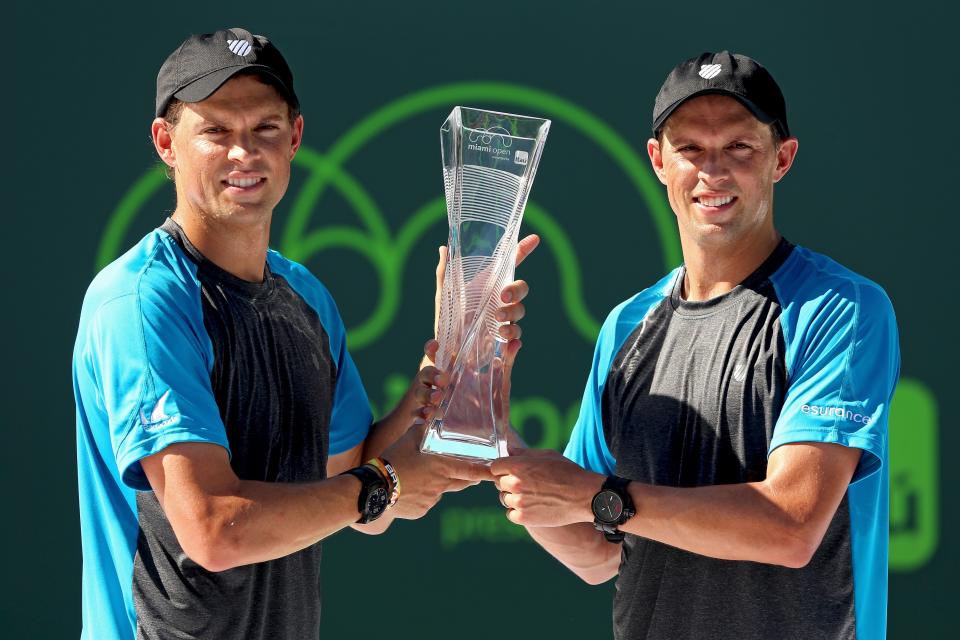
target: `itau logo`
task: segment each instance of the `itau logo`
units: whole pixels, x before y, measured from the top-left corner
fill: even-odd
[[[721,72],[722,68],[721,64],[703,64],[698,74],[702,77],[706,79],[710,79],[716,76]]]
[[[228,39],[227,41],[229,50],[233,53],[239,56],[247,56],[252,50],[252,44],[245,40],[238,40]]]

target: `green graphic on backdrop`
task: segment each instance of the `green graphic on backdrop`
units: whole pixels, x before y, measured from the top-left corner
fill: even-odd
[[[322,250],[335,248],[352,250],[365,257],[379,274],[380,298],[369,319],[349,329],[349,346],[356,351],[375,341],[393,321],[399,304],[403,271],[412,246],[432,225],[445,219],[445,205],[442,196],[424,205],[410,216],[394,237],[381,210],[363,186],[343,169],[344,163],[375,136],[413,116],[432,109],[469,101],[481,100],[515,104],[569,125],[606,151],[640,195],[654,222],[666,269],[673,269],[682,259],[673,217],[657,183],[650,175],[644,158],[607,124],[580,107],[551,94],[521,86],[498,83],[460,83],[423,90],[390,103],[363,119],[337,140],[325,155],[303,146],[294,161],[294,166],[309,171],[309,178],[296,197],[289,217],[283,230],[280,251],[292,259],[303,263]],[[584,302],[578,261],[572,245],[562,228],[547,211],[532,201],[528,203],[524,221],[544,239],[556,262],[561,286],[562,302],[571,322],[580,335],[591,342],[600,328]],[[100,268],[118,255],[125,232],[141,206],[164,184],[163,170],[159,166],[146,174],[128,191],[112,215],[98,251],[97,264]],[[363,228],[339,225],[309,230],[309,222],[326,188],[333,187],[353,208]]]
[[[939,528],[939,497],[938,486],[939,470],[937,450],[938,440],[938,415],[936,401],[928,389],[916,380],[906,379],[900,382],[891,407],[889,440],[891,496],[890,513],[890,567],[894,570],[915,570],[928,563],[937,547]]]
[[[460,83],[425,89],[394,101],[366,117],[336,140],[325,154],[302,146],[293,166],[309,173],[283,226],[279,250],[292,259],[303,263],[322,250],[349,249],[364,257],[375,268],[380,292],[375,308],[363,322],[348,329],[348,344],[355,353],[374,343],[397,318],[405,266],[416,242],[433,226],[446,220],[445,202],[441,196],[425,204],[408,216],[396,234],[392,234],[384,214],[366,189],[342,167],[362,147],[389,128],[425,111],[473,101],[512,104],[571,127],[605,151],[638,193],[653,221],[665,269],[673,269],[682,259],[673,216],[643,157],[607,124],[589,112],[555,95],[526,87],[500,83]],[[936,549],[938,534],[937,416],[935,399],[922,382],[904,378],[892,404],[890,422],[891,470],[891,518],[890,565],[892,570],[914,570],[927,563]],[[573,243],[552,215],[534,201],[529,201],[524,222],[541,235],[557,269],[563,307],[571,325],[582,338],[592,345],[600,326],[585,304],[580,264]],[[511,421],[534,447],[563,449],[580,408],[578,398],[564,412],[550,399],[536,397],[511,399]],[[506,542],[529,540],[521,528],[511,525],[496,508],[446,508],[441,515],[441,544],[448,549],[471,541]],[[168,183],[161,166],[148,170],[124,195],[108,221],[95,261],[98,270],[120,255],[128,229],[144,205]],[[310,223],[327,188],[334,190],[353,208],[361,226],[333,225],[311,228]],[[407,378],[396,373],[384,377],[381,409],[391,407],[406,389]]]

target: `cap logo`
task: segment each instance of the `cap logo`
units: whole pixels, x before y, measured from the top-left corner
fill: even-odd
[[[720,64],[702,64],[700,70],[697,74],[705,79],[710,79],[716,76],[721,72],[722,68]]]
[[[247,56],[252,50],[252,45],[245,40],[238,40],[228,39],[227,41],[229,50],[233,53],[239,56]]]

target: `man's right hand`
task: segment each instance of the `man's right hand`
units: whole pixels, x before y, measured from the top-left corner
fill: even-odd
[[[427,425],[419,421],[407,433],[384,452],[383,457],[390,462],[396,471],[400,482],[401,491],[397,503],[390,509],[396,517],[407,519],[418,519],[427,513],[439,500],[443,493],[458,491],[486,480],[493,480],[489,468],[481,463],[473,463],[442,456],[422,453],[419,448]]]

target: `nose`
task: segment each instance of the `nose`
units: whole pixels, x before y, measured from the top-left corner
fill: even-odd
[[[239,135],[233,142],[228,152],[228,159],[238,164],[245,164],[249,159],[257,154],[258,150],[256,146],[255,137],[248,135]]]
[[[711,185],[716,185],[727,181],[730,176],[729,169],[726,163],[724,154],[720,152],[705,153],[698,168],[698,177],[704,184]]]

